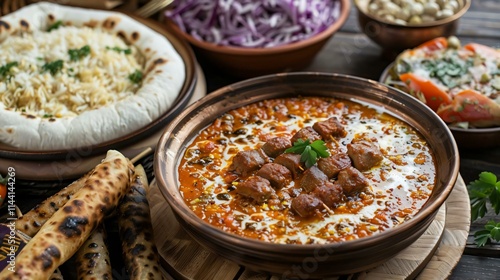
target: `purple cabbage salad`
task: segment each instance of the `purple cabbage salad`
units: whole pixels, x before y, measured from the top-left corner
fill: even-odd
[[[339,0],[175,0],[164,14],[169,18],[173,20],[182,30],[198,40],[225,46],[253,48],[279,46],[303,40],[321,32],[333,24],[339,18],[341,5]]]

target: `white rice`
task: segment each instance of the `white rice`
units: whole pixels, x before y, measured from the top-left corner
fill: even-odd
[[[8,108],[41,117],[53,116],[57,117],[76,116],[85,111],[96,109],[116,102],[134,94],[140,88],[140,83],[136,84],[129,79],[129,75],[138,70],[144,74],[144,57],[136,47],[127,45],[121,38],[100,29],[66,26],[49,32],[36,30],[31,33],[26,33],[15,36],[10,36],[0,44],[0,67],[12,62],[18,62],[17,66],[12,67],[8,77],[0,76],[0,101]],[[88,45],[91,50],[90,54],[77,61],[71,61],[68,51],[72,49],[79,49]],[[43,64],[63,59],[63,69],[54,75],[42,69]],[[131,55],[109,49],[115,47],[132,50]]]

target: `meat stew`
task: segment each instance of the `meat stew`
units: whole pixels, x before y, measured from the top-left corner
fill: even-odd
[[[433,155],[424,139],[410,126],[376,108],[369,107],[352,101],[329,98],[304,97],[275,99],[262,101],[227,112],[202,131],[187,148],[178,168],[181,193],[186,203],[201,219],[228,232],[251,238],[277,243],[300,244],[318,244],[345,241],[371,235],[396,226],[415,215],[429,197],[435,183],[436,170]],[[299,154],[288,153],[286,148],[299,139],[315,140],[323,139],[330,157],[320,159],[311,168],[306,168]],[[332,167],[320,163],[330,158]],[[330,172],[329,168],[338,170]]]

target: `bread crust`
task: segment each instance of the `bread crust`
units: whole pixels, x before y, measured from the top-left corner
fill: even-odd
[[[133,171],[133,166],[127,158],[117,151],[109,150],[103,162],[99,164],[89,176],[84,185],[78,192],[43,225],[39,231],[23,249],[16,258],[16,268],[14,272],[4,269],[0,274],[0,279],[27,279],[31,280],[46,279],[63,263],[71,257],[83,244],[98,225],[102,223],[103,219],[114,210],[128,189],[131,175]]]
[[[149,205],[147,198],[147,194],[149,187],[145,171],[141,165],[135,167],[135,173],[132,178],[130,189],[124,198],[118,209],[119,213],[118,221],[120,237],[122,242],[122,248],[126,268],[131,280],[141,280],[145,279],[154,280],[159,280],[164,279],[160,269],[159,258],[154,238]]]

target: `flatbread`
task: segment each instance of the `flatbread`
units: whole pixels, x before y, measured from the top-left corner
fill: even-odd
[[[43,118],[8,109],[0,101],[0,142],[20,148],[31,150],[45,150],[68,149],[93,145],[118,138],[147,125],[162,115],[172,106],[180,91],[185,79],[185,66],[183,60],[166,38],[146,26],[127,16],[114,12],[94,10],[63,6],[51,3],[38,3],[26,7],[0,19],[0,44],[9,36],[15,36],[22,32],[36,29],[45,30],[53,23],[60,20],[65,24],[78,27],[87,26],[106,29],[111,33],[119,35],[140,50],[146,59],[144,75],[142,85],[134,95],[107,106],[85,112],[73,117],[51,118]]]
[[[16,257],[14,270],[5,269],[0,272],[0,279],[48,279],[57,268],[75,254],[93,231],[102,222],[105,217],[113,212],[129,188],[130,181],[134,168],[130,161],[119,152],[115,150],[109,150],[105,158],[91,173],[80,190],[76,192],[73,196],[63,207],[56,211]]]

